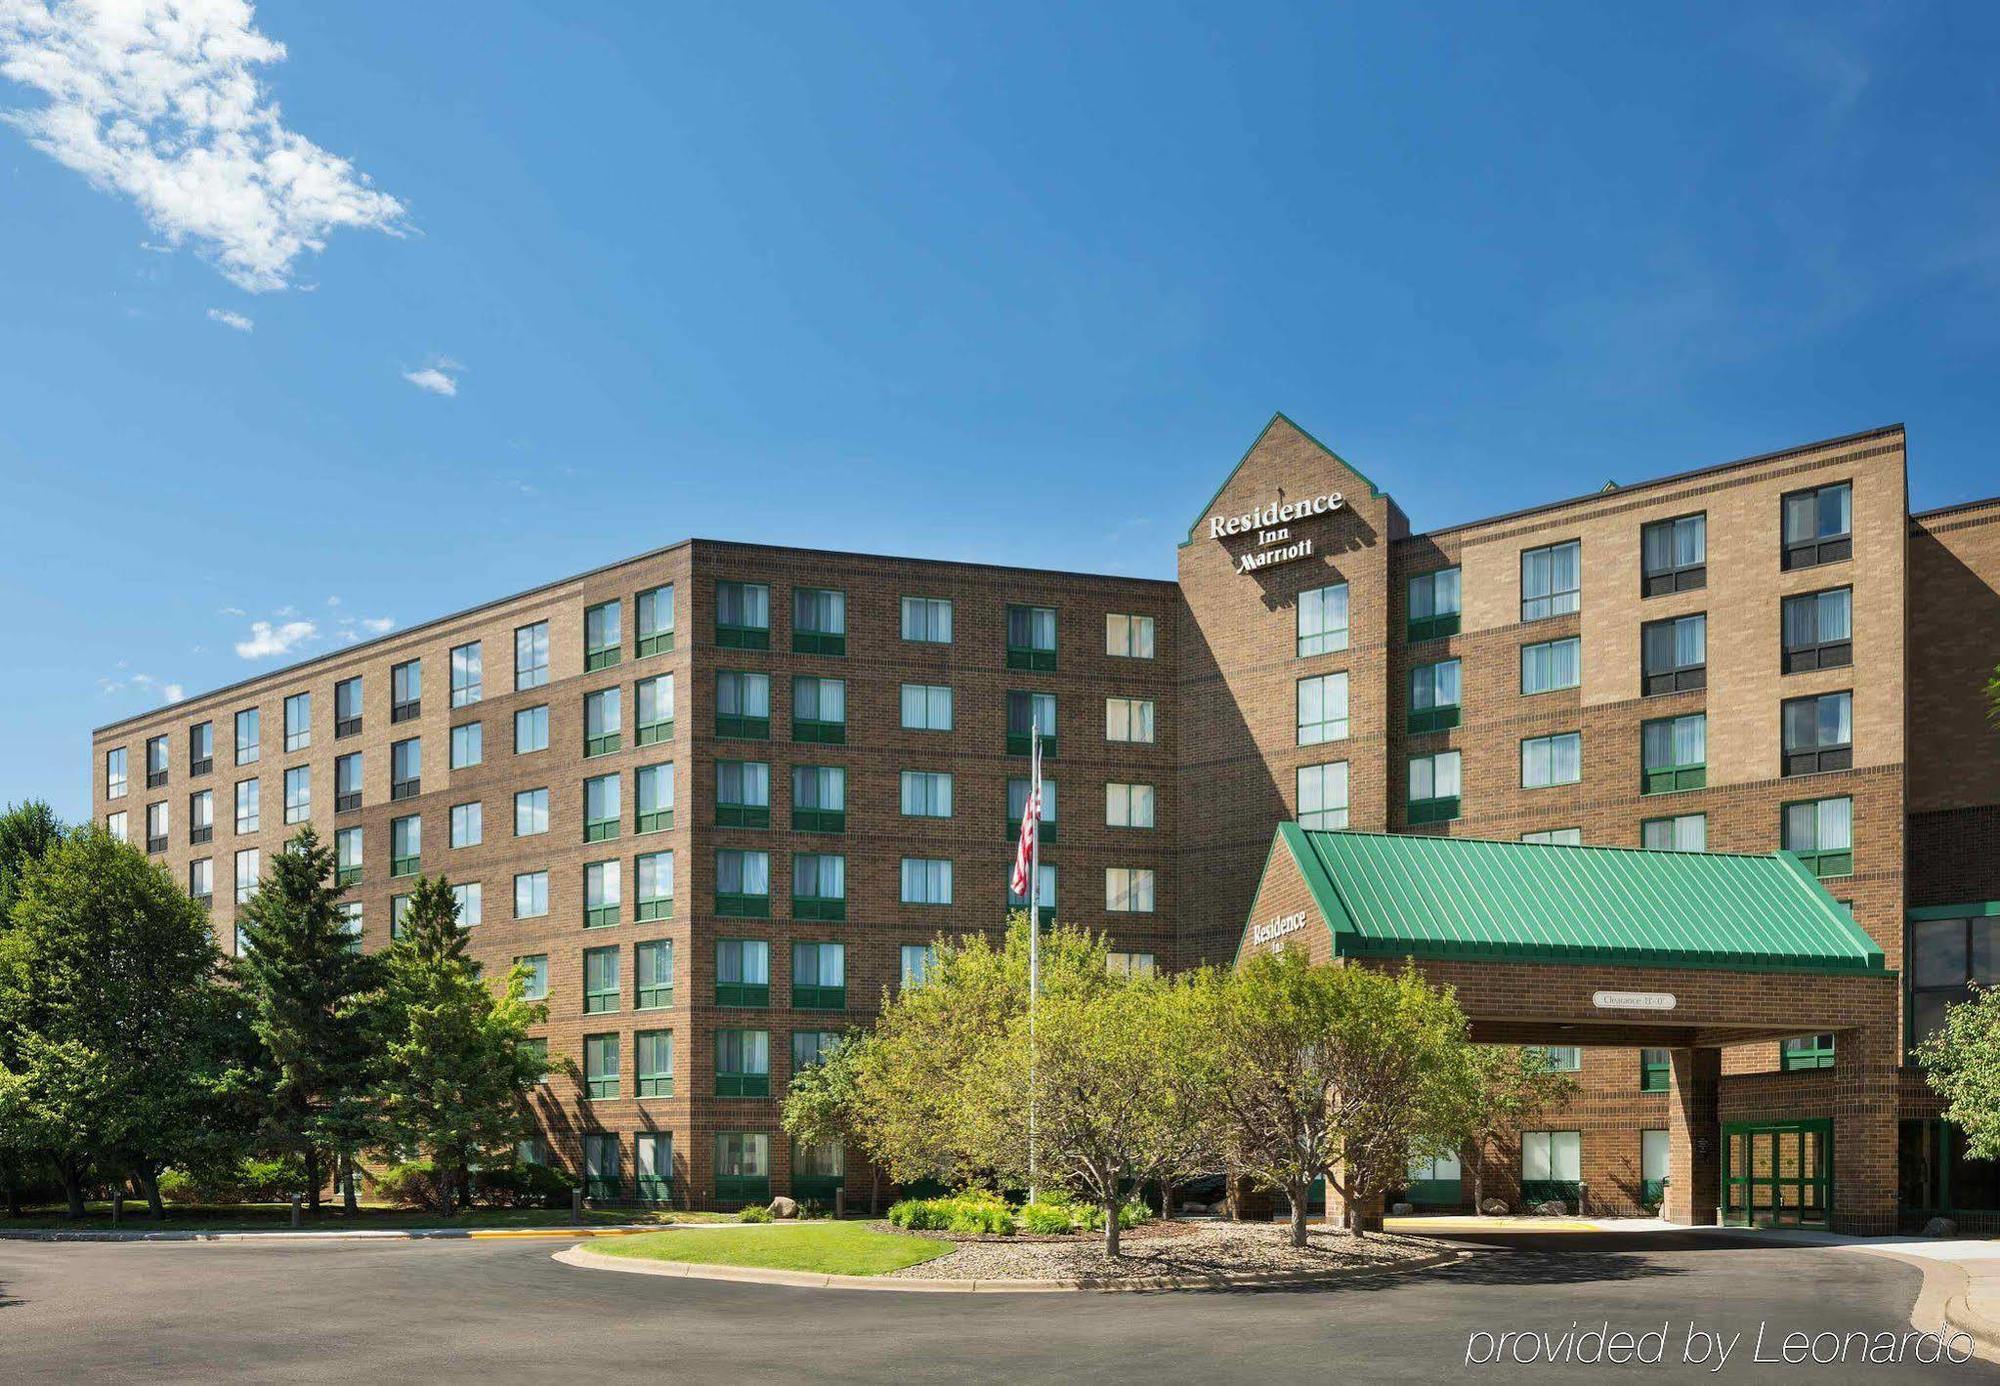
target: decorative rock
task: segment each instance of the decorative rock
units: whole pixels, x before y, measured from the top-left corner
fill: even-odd
[[[766,1209],[773,1218],[789,1219],[796,1218],[799,1213],[799,1205],[794,1199],[782,1195],[773,1198]]]
[[[1955,1221],[1945,1217],[1933,1217],[1924,1226],[1922,1236],[1929,1238],[1947,1238],[1957,1236],[1957,1227]]]
[[[1538,1205],[1534,1210],[1537,1216],[1554,1217],[1569,1217],[1569,1207],[1564,1203],[1550,1199]]]
[[[1505,1216],[1509,1211],[1508,1205],[1500,1199],[1494,1198],[1485,1201],[1481,1206],[1480,1212],[1489,1216]]]
[[[1414,1206],[1407,1202],[1398,1202],[1392,1205],[1391,1214],[1397,1216],[1406,1216],[1414,1213]]]

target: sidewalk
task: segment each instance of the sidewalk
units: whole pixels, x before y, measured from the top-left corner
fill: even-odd
[[[281,1227],[264,1230],[241,1229],[219,1230],[185,1229],[161,1230],[103,1230],[69,1231],[60,1229],[0,1230],[0,1240],[51,1242],[302,1242],[413,1240],[551,1239],[576,1240],[595,1237],[626,1236],[665,1230],[673,1224],[559,1225],[508,1228],[296,1229]]]

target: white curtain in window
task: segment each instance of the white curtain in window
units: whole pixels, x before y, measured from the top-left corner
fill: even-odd
[[[1549,738],[1549,770],[1551,783],[1574,783],[1580,779],[1580,734],[1569,734]]]
[[[1820,801],[1811,807],[1815,810],[1815,835],[1816,851],[1845,851],[1851,848],[1851,800],[1844,797]]]
[[[1674,566],[1674,538],[1673,527],[1669,525],[1655,525],[1645,528],[1642,538],[1644,570],[1650,573],[1664,571]]]
[[[1705,616],[1695,616],[1676,621],[1673,626],[1674,640],[1674,659],[1677,667],[1688,668],[1705,664]]]
[[[1698,765],[1706,763],[1705,739],[1706,726],[1705,715],[1695,715],[1675,719],[1672,725],[1673,737],[1674,765]]]

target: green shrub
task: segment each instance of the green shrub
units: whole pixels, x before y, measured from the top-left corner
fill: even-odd
[[[773,1222],[773,1216],[767,1207],[755,1205],[742,1208],[737,1216],[740,1223],[769,1223]]]
[[[435,1168],[430,1161],[411,1161],[392,1165],[374,1177],[375,1193],[384,1200],[405,1207],[433,1209],[441,1205],[441,1193]]]
[[[956,1233],[969,1235],[976,1234],[1010,1236],[1016,1233],[1016,1221],[1012,1212],[1003,1204],[997,1206],[978,1200],[955,1200],[948,1217],[946,1230]]]
[[[1118,1216],[1120,1229],[1130,1229],[1150,1221],[1153,1215],[1148,1207],[1141,1201],[1136,1199],[1121,1205]],[[1103,1210],[1098,1205],[1078,1206],[1081,1226],[1089,1231],[1103,1231]]]
[[[247,1202],[283,1202],[294,1192],[304,1193],[304,1177],[297,1163],[287,1160],[250,1160],[229,1164],[163,1171],[159,1179],[161,1197],[168,1202],[199,1205],[232,1205]]]
[[[798,1216],[799,1220],[814,1220],[823,1219],[829,1216],[829,1210],[824,1203],[816,1199],[808,1199],[800,1202]]]
[[[1027,1202],[1020,1211],[1021,1221],[1027,1232],[1034,1235],[1058,1235],[1072,1232],[1077,1214],[1075,1208],[1065,1201],[1047,1198]]]
[[[918,1231],[946,1231],[967,1235],[1015,1235],[1016,1227],[1014,1212],[999,1194],[989,1189],[974,1188],[944,1198],[900,1200],[889,1209],[889,1219],[896,1227]]]

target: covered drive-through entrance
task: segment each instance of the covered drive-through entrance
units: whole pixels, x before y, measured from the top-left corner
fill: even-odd
[[[1285,823],[1276,835],[1238,949],[1301,948],[1314,960],[1375,967],[1414,966],[1454,990],[1479,1042],[1644,1052],[1656,1096],[1628,1120],[1577,1130],[1552,1113],[1518,1137],[1518,1195],[1561,1184],[1598,1213],[1638,1211],[1649,1192],[1661,1195],[1661,1216],[1682,1224],[1819,1225],[1846,1232],[1892,1232],[1896,1205],[1897,984],[1879,948],[1796,858],[1523,844],[1421,836],[1311,831]],[[1771,1042],[1805,1034],[1834,1035],[1839,1065],[1810,1072],[1780,1072]]]

